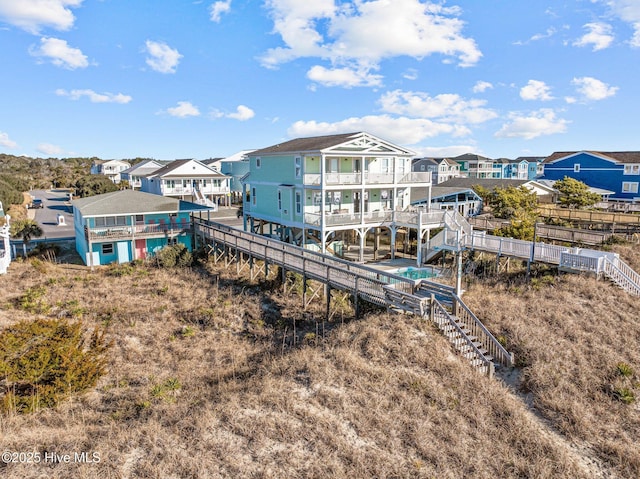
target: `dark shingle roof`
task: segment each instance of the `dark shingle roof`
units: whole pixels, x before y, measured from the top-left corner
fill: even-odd
[[[80,211],[83,216],[97,216],[160,213],[169,213],[181,211],[205,211],[211,208],[176,199],[149,193],[141,192],[137,190],[121,190],[117,191],[78,199],[72,201],[72,206]]]
[[[434,186],[431,190],[431,197],[432,199],[456,194],[468,191],[473,191],[471,187],[454,187],[450,186],[446,187],[438,186]],[[422,201],[427,199],[428,193],[428,187],[411,187],[411,193],[410,202],[413,203],[418,201]],[[441,183],[441,185],[445,183]]]
[[[299,138],[291,140],[252,152],[251,156],[257,156],[276,153],[294,153],[306,151],[318,151],[338,145],[347,141],[360,133],[353,132],[351,133],[313,137]]]
[[[226,176],[217,172],[207,165],[202,164],[202,163],[192,159],[178,159],[180,160],[175,160],[150,174],[147,176],[160,177],[171,177],[171,173],[185,164],[192,161],[200,164],[209,170],[210,170],[210,173],[204,174],[200,173],[196,176],[201,177],[222,177]],[[176,177],[183,177],[187,175],[179,174],[181,175],[176,175]]]
[[[437,185],[442,187],[473,188],[471,187],[478,185],[491,190],[498,187],[502,187],[505,188],[510,186],[517,187],[529,182],[531,180],[505,179],[498,179],[464,178],[453,178]]]
[[[454,160],[459,161],[489,161],[487,162],[494,161],[490,158],[479,155],[470,153],[466,153],[453,158]]]

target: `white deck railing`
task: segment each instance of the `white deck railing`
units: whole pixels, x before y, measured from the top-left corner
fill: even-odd
[[[390,173],[358,172],[328,172],[323,174],[317,173],[308,173],[303,175],[303,181],[305,185],[321,185],[324,180],[324,185],[362,185],[366,185],[397,184],[431,184],[432,180],[432,176],[431,172],[414,172],[398,174]]]

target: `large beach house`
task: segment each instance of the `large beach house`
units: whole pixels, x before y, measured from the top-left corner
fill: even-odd
[[[294,139],[249,153],[249,172],[243,179],[245,190],[243,209],[246,229],[262,234],[276,235],[282,240],[326,252],[333,241],[345,239],[347,233],[358,237],[362,252],[368,232],[395,225],[394,214],[410,207],[410,188],[417,186],[431,188],[431,172],[412,172],[411,164],[415,152],[364,132]],[[396,226],[391,228],[393,244]]]

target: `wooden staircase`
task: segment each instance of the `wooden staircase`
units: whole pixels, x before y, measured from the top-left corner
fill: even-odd
[[[486,328],[454,292],[452,288],[429,281],[421,281],[413,294],[397,290],[391,286],[384,287],[386,298],[391,308],[419,315],[435,324],[448,339],[456,351],[470,363],[477,370],[492,377],[494,373],[496,363],[501,366],[514,366],[514,355],[508,352]]]

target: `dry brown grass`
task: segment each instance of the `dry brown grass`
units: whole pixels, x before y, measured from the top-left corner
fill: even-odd
[[[230,272],[168,271],[142,268],[91,272],[27,263],[13,263],[8,275],[0,277],[0,328],[34,315],[16,308],[15,301],[29,287],[44,286],[51,316],[82,316],[86,324],[105,325],[114,343],[109,371],[94,391],[32,416],[0,417],[0,450],[69,453],[84,451],[100,453],[100,464],[31,464],[0,466],[0,475],[9,478],[125,477],[378,478],[596,477],[570,448],[531,415],[525,403],[499,381],[480,376],[452,352],[446,340],[429,325],[410,315],[372,314],[360,321],[322,323],[323,308],[302,311],[300,298],[235,280]],[[559,285],[534,293],[525,288],[517,294],[502,286],[472,286],[467,301],[495,330],[503,332],[517,353],[528,360],[524,372],[536,406],[567,437],[586,442],[622,477],[637,470],[638,453],[631,448],[638,439],[637,409],[615,402],[602,390],[616,362],[625,361],[638,369],[638,327],[631,324],[635,301],[605,284],[577,277],[564,277]],[[622,320],[601,318],[596,312],[601,300],[626,312]],[[628,327],[628,335],[619,327],[607,334],[602,323]],[[298,340],[291,339],[295,320]]]
[[[627,405],[616,399],[614,392],[617,388],[627,388],[640,395],[640,323],[638,313],[640,299],[627,294],[611,283],[590,277],[567,274],[557,277],[552,281],[525,282],[522,278],[515,278],[510,283],[486,281],[473,284],[464,296],[467,303],[493,332],[506,338],[509,349],[514,351],[521,367],[521,394],[527,394],[536,410],[566,437],[590,451],[618,477],[640,477],[640,411],[637,403]],[[637,248],[616,245],[615,250],[638,270]],[[623,377],[616,366],[621,363],[629,365],[634,372],[630,377]]]

